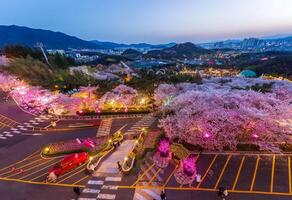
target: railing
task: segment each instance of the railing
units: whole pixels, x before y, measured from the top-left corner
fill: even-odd
[[[147,133],[147,131],[146,130],[142,130],[141,134],[140,134],[138,139],[135,142],[135,144],[132,150],[125,159],[122,165],[122,171],[126,173],[130,171],[133,168],[136,157],[138,153],[142,150],[143,144],[145,140]]]
[[[111,139],[109,139],[107,143],[102,147],[98,150],[94,152],[91,152],[91,157],[90,155],[89,161],[87,164],[87,170],[90,172],[94,171],[97,166],[98,166],[103,157],[107,155],[113,150],[114,150],[116,144],[121,142],[124,138],[119,129],[118,131],[114,133]]]

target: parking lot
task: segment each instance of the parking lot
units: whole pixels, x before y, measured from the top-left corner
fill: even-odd
[[[63,157],[48,158],[44,158],[40,156],[40,151],[38,151],[20,161],[19,161],[1,169],[0,170],[0,180],[9,180],[29,183],[44,184],[48,184],[52,185],[53,183],[46,183],[46,178],[50,169],[55,165],[62,160]],[[89,180],[90,176],[85,172],[86,164],[82,164],[74,169],[58,177],[57,181],[53,185],[67,186],[75,186],[84,187],[85,183]]]
[[[278,195],[292,195],[291,180],[291,155],[259,155],[217,154],[202,154],[197,156],[197,173],[201,175],[201,182],[194,181],[191,185],[182,185],[178,184],[173,176],[177,167],[176,163],[172,163],[165,169],[161,169],[149,162],[148,168],[144,170],[132,186],[133,188],[139,182],[144,182],[144,187],[153,187],[162,186],[166,189],[175,190],[192,190],[215,191],[222,186],[227,188],[229,192],[240,193],[271,194]]]

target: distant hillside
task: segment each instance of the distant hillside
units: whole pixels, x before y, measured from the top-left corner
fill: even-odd
[[[95,44],[96,44],[102,48],[106,49],[123,48],[134,48],[154,49],[161,49],[174,46],[177,43],[172,43],[162,44],[154,45],[145,43],[131,44],[114,43],[112,42],[104,42],[96,40],[92,40],[91,42]]]
[[[178,44],[172,47],[167,48],[160,50],[156,50],[150,51],[144,56],[148,58],[168,59],[176,59],[191,58],[195,57],[199,55],[211,53],[213,52],[211,51],[195,45],[192,43],[188,42],[186,43]]]
[[[35,29],[24,27],[12,25],[13,26],[0,26],[0,47],[13,44],[18,44],[31,47],[35,46],[39,42],[43,43],[47,49],[66,49],[70,48],[77,49],[99,49],[99,46],[90,42],[82,40],[76,37],[70,36],[60,32],[55,32],[47,30]]]
[[[124,51],[121,55],[130,59],[136,59],[142,55],[142,54],[141,52],[134,49],[128,49]]]

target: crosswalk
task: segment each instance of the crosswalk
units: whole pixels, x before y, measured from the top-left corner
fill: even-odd
[[[27,134],[27,132],[32,131],[34,128],[35,127],[41,123],[47,121],[53,117],[52,115],[42,115],[38,116],[33,119],[29,120],[28,122],[20,123],[16,122],[12,123],[13,121],[13,120],[1,115],[0,118],[0,120],[3,119],[7,120],[5,122],[9,121],[8,120],[8,119],[10,120],[8,126],[7,124],[6,128],[11,128],[0,133],[0,140],[5,140],[11,138],[16,135],[41,135],[39,134]]]
[[[135,184],[137,186],[155,186],[152,188],[146,188],[136,187],[134,196],[133,200],[147,200],[160,199],[160,195],[161,191],[160,187],[154,187],[157,186],[161,186],[162,181],[163,183],[163,179],[162,177],[164,173],[164,170],[154,165],[152,158],[151,157],[144,160],[146,161],[141,165],[141,169],[138,177],[139,177]]]
[[[153,124],[156,119],[156,118],[151,115],[147,115],[145,116],[130,128],[125,134],[126,135],[136,134],[140,132],[142,128],[148,128]]]
[[[106,136],[110,134],[110,132],[112,124],[113,119],[111,118],[107,118],[109,119],[104,119],[102,120],[97,132],[96,136]]]
[[[111,176],[107,177],[94,177],[90,180],[88,181],[86,186],[83,190],[82,193],[78,199],[79,200],[96,200],[101,199],[108,200],[112,200],[116,199],[118,187],[118,184],[122,181],[122,177],[121,176],[117,176],[109,177]]]

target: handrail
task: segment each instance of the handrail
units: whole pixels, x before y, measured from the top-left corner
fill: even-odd
[[[108,141],[106,146],[95,154],[95,155],[90,157],[89,159],[90,159],[86,166],[88,171],[92,170],[90,168],[91,163],[97,158],[99,159],[97,161],[94,165],[93,163],[94,169],[98,166],[98,165],[103,157],[107,155],[107,154],[113,150],[114,150],[114,143],[115,145],[116,141],[118,142],[122,141],[124,137],[123,136],[120,132],[120,129],[113,134],[112,138]]]
[[[137,139],[133,148],[123,162],[122,167],[122,171],[124,172],[128,172],[133,168],[134,164],[137,154],[135,152],[136,149],[136,152],[140,152],[138,151],[141,150],[142,147],[145,140],[146,134],[147,133],[146,131],[142,131],[140,134],[138,139]],[[131,161],[130,166],[127,165],[128,160],[130,157]]]

